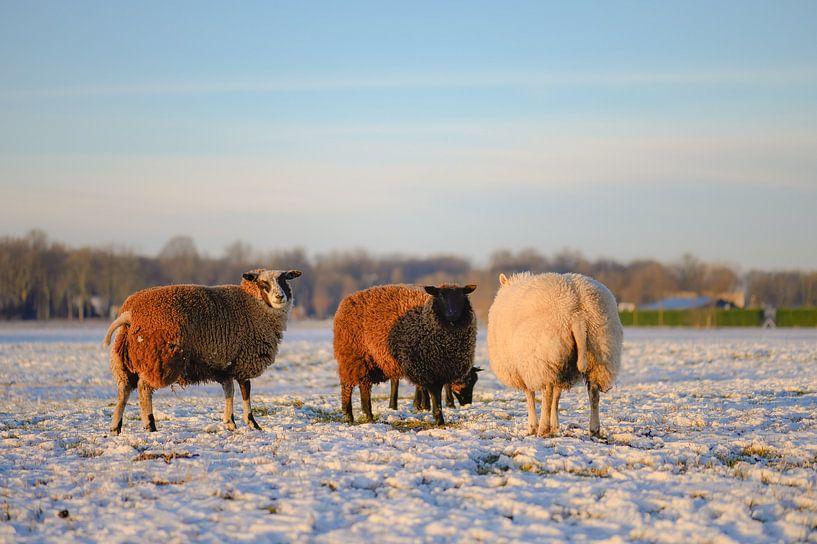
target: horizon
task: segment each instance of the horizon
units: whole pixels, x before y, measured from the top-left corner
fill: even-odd
[[[777,269],[745,268],[737,264],[723,261],[708,261],[695,254],[688,252],[664,260],[651,256],[639,256],[632,259],[624,259],[609,255],[589,255],[576,248],[567,247],[555,248],[551,251],[546,251],[536,247],[506,248],[497,248],[483,258],[477,258],[464,253],[448,252],[415,253],[394,251],[379,252],[360,247],[336,247],[324,252],[318,252],[302,246],[257,247],[239,239],[234,240],[219,251],[213,252],[201,249],[194,237],[183,235],[176,235],[167,240],[154,252],[144,252],[133,246],[120,242],[97,244],[73,244],[60,239],[41,229],[34,228],[19,236],[0,233],[0,239],[7,238],[23,239],[33,234],[41,234],[48,244],[63,244],[70,252],[82,249],[103,250],[109,248],[119,251],[129,252],[138,257],[150,259],[159,259],[161,251],[180,238],[192,241],[198,258],[202,259],[217,260],[227,257],[231,245],[238,244],[250,254],[250,260],[259,260],[259,265],[266,266],[260,261],[267,257],[292,251],[302,251],[305,258],[315,263],[321,259],[338,255],[352,255],[361,252],[372,259],[421,260],[450,257],[465,260],[473,270],[484,270],[491,267],[491,260],[494,254],[509,251],[513,257],[530,250],[549,261],[564,255],[577,257],[592,265],[605,261],[611,261],[620,265],[627,266],[640,262],[656,262],[665,267],[684,266],[686,258],[706,267],[725,267],[740,275],[756,272],[773,274],[791,272],[807,274],[817,272],[817,268],[781,268]]]
[[[581,5],[421,3],[409,7],[374,3],[301,5],[249,3],[233,8],[184,2],[114,6],[103,2],[4,4],[0,15],[0,235],[21,236],[35,228],[72,247],[122,245],[141,255],[156,255],[173,236],[190,236],[201,254],[218,256],[234,241],[248,243],[256,252],[302,247],[310,256],[363,249],[374,255],[464,255],[473,263],[487,263],[493,251],[532,248],[547,256],[569,248],[589,259],[676,261],[686,254],[744,271],[817,270],[813,234],[817,227],[817,4],[795,1],[770,4],[757,2],[689,3],[679,6],[637,3],[625,8],[600,2]]]

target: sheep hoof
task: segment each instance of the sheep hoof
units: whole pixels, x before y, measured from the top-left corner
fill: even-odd
[[[535,426],[532,426],[528,427],[527,435],[530,436],[534,436],[537,434],[537,430]]]
[[[230,431],[234,431],[237,429],[234,416],[231,415],[230,419],[228,420],[224,420],[224,424],[226,429]]]
[[[552,429],[549,427],[545,428],[540,428],[537,434],[540,437],[548,437],[553,436],[555,435],[557,430],[556,429]]]
[[[590,434],[595,437],[598,438],[600,437],[600,427],[596,427],[596,428],[591,427],[590,430]]]
[[[147,424],[146,429],[150,432],[157,432],[157,428],[155,422],[155,420],[153,414],[148,415],[148,426]]]
[[[120,435],[122,427],[122,421],[121,421],[115,426],[111,427],[110,432],[115,435]]]
[[[252,414],[250,414],[247,419],[246,424],[247,422],[247,425],[256,430],[262,430],[258,423],[256,421]]]

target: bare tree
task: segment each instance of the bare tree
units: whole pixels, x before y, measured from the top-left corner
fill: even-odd
[[[188,236],[175,236],[167,242],[158,255],[158,259],[164,273],[170,283],[197,283],[200,260],[199,255],[192,238]]]

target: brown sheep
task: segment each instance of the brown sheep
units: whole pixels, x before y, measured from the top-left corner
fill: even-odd
[[[250,380],[257,377],[274,362],[292,304],[292,293],[287,281],[301,275],[297,270],[286,271],[257,269],[243,274],[241,285],[204,286],[198,285],[175,285],[150,288],[134,293],[123,304],[120,315],[111,325],[105,337],[105,346],[110,345],[111,335],[121,326],[125,331],[117,335],[111,357],[111,368],[118,385],[118,401],[113,414],[111,430],[115,435],[121,432],[124,408],[133,389],[138,385],[142,420],[146,430],[157,431],[152,406],[153,390],[175,384],[186,385],[209,381],[221,382],[225,396],[224,424],[229,430],[235,430],[233,411],[234,380],[238,381],[244,405],[244,419],[248,426],[260,429],[252,414],[250,400]]]
[[[438,425],[443,425],[441,393],[444,384],[462,380],[472,367],[476,338],[476,319],[467,296],[476,286],[445,285],[438,287],[428,286],[388,285],[368,289],[351,294],[342,300],[334,319],[334,352],[341,384],[342,408],[349,424],[354,421],[351,404],[351,395],[355,386],[360,385],[361,405],[365,420],[373,421],[370,396],[372,384],[392,379],[406,378],[415,384],[427,389],[431,396],[433,414]]]

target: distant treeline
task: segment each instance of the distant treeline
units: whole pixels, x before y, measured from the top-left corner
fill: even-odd
[[[576,251],[566,250],[547,256],[534,249],[494,252],[485,268],[475,267],[468,258],[455,255],[442,255],[424,258],[400,256],[374,256],[362,250],[337,252],[311,257],[301,248],[260,252],[241,242],[232,243],[219,258],[200,254],[191,238],[182,236],[171,239],[155,257],[139,255],[123,246],[73,248],[51,239],[42,231],[32,231],[23,237],[0,237],[0,317],[30,319],[106,317],[132,292],[150,286],[175,283],[222,284],[239,282],[242,273],[255,267],[301,269],[304,275],[294,281],[297,316],[302,317],[325,318],[332,316],[340,300],[348,293],[377,284],[392,283],[438,284],[444,282],[477,283],[478,287],[472,298],[476,310],[484,317],[496,291],[498,272],[528,271],[579,272],[593,276],[610,288],[618,300],[638,305],[659,300],[680,291],[708,295],[739,291],[745,293],[747,305],[785,307],[817,306],[817,272],[786,271],[774,272],[751,271],[742,275],[729,266],[706,264],[687,254],[674,263],[661,263],[654,260],[636,260],[625,264],[609,259],[589,260]]]

